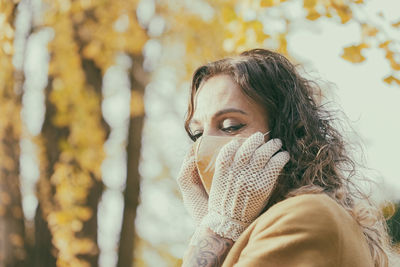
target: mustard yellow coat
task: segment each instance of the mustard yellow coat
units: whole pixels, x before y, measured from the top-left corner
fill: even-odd
[[[233,266],[260,267],[322,267],[374,267],[367,243],[360,227],[354,219],[339,205],[325,194],[307,194],[289,198],[274,205],[256,219],[237,240],[229,252],[222,266],[227,267]]]

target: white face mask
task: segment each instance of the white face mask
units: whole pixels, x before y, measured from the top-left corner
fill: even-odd
[[[215,169],[215,163],[218,155],[222,147],[236,137],[241,145],[248,137],[221,136],[201,136],[195,143],[195,159],[197,168],[204,187],[208,194],[210,190]],[[264,134],[264,137],[270,133],[268,132]]]

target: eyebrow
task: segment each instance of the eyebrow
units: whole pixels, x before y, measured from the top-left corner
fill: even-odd
[[[240,109],[234,108],[228,108],[219,111],[213,115],[213,119],[222,115],[229,113],[239,113],[244,115],[248,115],[249,114]],[[192,124],[199,124],[199,121],[195,119],[190,121],[189,126]]]

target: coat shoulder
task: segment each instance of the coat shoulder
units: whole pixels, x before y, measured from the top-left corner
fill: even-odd
[[[334,200],[325,194],[303,194],[286,199],[276,204],[259,216],[255,223],[254,232],[262,231],[267,226],[281,226],[294,224],[298,227],[303,227],[304,230],[308,229],[322,233],[325,235],[337,236],[337,233],[343,225],[344,222],[350,223],[354,221],[354,220],[348,212]]]
[[[342,206],[325,194],[305,194],[286,199],[274,205],[258,217],[241,236],[229,253],[224,266],[308,266],[312,267],[321,266],[334,267],[338,266],[351,267],[373,267],[372,261],[368,246],[359,225],[354,219]]]

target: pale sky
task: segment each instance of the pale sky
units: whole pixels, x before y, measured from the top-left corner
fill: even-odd
[[[334,84],[330,93],[335,94],[335,99],[349,118],[354,128],[360,136],[362,142],[365,146],[365,154],[368,167],[376,169],[375,178],[382,176],[386,184],[385,197],[400,199],[400,176],[398,171],[400,144],[400,90],[399,86],[385,84],[382,80],[390,71],[388,62],[385,60],[383,51],[376,49],[365,50],[364,56],[368,59],[360,64],[353,64],[342,59],[340,55],[344,46],[355,44],[360,40],[356,23],[349,23],[345,25],[340,25],[322,20],[311,30],[302,29],[292,34],[288,41],[289,49],[297,58],[306,63],[306,68],[319,78]]]

